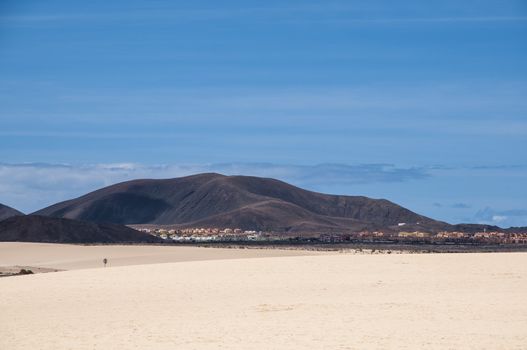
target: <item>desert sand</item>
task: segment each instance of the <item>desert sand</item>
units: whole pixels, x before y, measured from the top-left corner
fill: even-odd
[[[209,248],[186,246],[132,245],[83,245],[34,243],[0,242],[0,269],[8,270],[14,267],[39,268],[62,270],[82,269],[103,267],[103,259],[108,258],[108,267],[187,261],[268,257],[314,255],[324,254],[324,252],[298,250]]]
[[[0,349],[525,349],[527,342],[527,254],[522,253],[474,254],[328,255],[197,261],[89,269],[4,278],[0,279]]]

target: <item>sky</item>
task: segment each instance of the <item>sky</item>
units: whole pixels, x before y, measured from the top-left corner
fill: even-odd
[[[470,222],[527,227],[527,0],[432,1],[354,1],[209,1],[102,0],[82,1],[60,0],[0,0],[0,201],[27,213],[106,185],[135,178],[167,178],[211,171],[223,173],[274,177],[311,190],[388,199],[424,215],[453,223]]]

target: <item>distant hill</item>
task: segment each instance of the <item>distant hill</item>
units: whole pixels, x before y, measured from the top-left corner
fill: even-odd
[[[135,180],[112,185],[87,194],[81,197],[53,205],[34,213],[40,215],[74,219],[101,223],[173,225],[179,227],[228,227],[255,230],[264,230],[280,232],[312,232],[345,231],[368,229],[400,229],[398,223],[407,223],[408,227],[414,227],[434,231],[450,228],[449,224],[431,219],[415,213],[385,199],[375,199],[359,196],[330,195],[308,191],[275,179],[244,176],[227,176],[210,173],[179,178],[160,180]]]
[[[464,223],[462,224],[453,225],[453,229],[457,231],[468,233],[473,233],[486,231],[490,232],[495,231],[499,231],[512,233],[519,232],[527,232],[527,227],[510,227],[505,229],[494,225],[480,224],[466,224]]]
[[[98,224],[68,219],[55,218],[32,215],[25,216],[13,216],[0,222],[0,241],[37,242],[62,243],[122,243],[159,242],[163,240],[158,238],[132,229],[125,226],[112,224]]]
[[[1,204],[0,205],[0,221],[1,221],[10,217],[20,215],[24,215],[23,213],[15,209],[5,205]]]

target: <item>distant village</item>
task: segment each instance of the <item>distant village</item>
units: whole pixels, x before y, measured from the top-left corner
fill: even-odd
[[[364,231],[353,233],[322,233],[317,236],[313,234],[299,235],[283,234],[279,233],[248,230],[244,230],[237,228],[188,228],[182,229],[148,228],[136,227],[137,230],[159,237],[169,242],[186,242],[190,243],[209,242],[247,242],[251,241],[260,242],[301,241],[317,243],[373,242],[391,242],[454,243],[511,244],[527,244],[527,232],[517,233],[510,233],[494,231],[488,231],[472,233],[458,232],[445,232],[433,233],[416,231],[410,232],[402,231],[398,232]]]

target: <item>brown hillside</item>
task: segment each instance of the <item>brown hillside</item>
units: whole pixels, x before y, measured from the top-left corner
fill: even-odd
[[[274,179],[245,176],[226,176],[218,174],[201,174],[187,177],[162,180],[135,180],[121,183],[100,189],[75,199],[56,204],[35,213],[41,215],[74,219],[102,223],[195,226],[236,227],[244,229],[285,231],[283,232],[371,229],[394,226],[401,222],[419,225],[426,229],[438,231],[450,225],[427,218],[386,200],[355,196],[330,195],[308,191]]]

